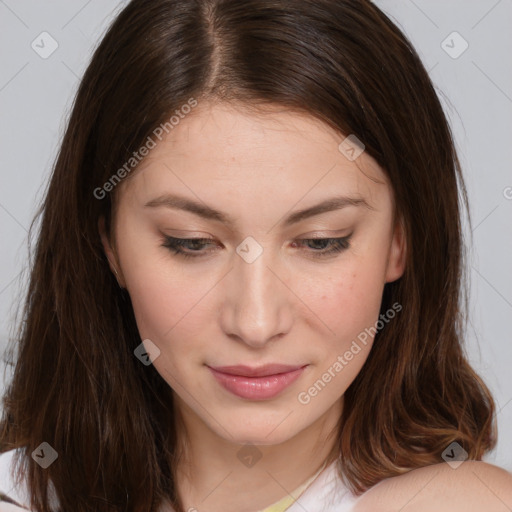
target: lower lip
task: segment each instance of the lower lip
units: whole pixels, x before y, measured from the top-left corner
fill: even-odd
[[[293,383],[302,373],[307,366],[295,370],[290,372],[260,377],[249,377],[226,374],[208,367],[218,382],[228,391],[241,398],[252,400],[263,400],[270,399],[276,396]]]

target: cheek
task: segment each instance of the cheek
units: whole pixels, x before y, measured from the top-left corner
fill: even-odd
[[[139,267],[140,274],[133,272],[127,280],[130,284],[130,295],[138,330],[142,340],[149,339],[159,348],[160,354],[153,362],[154,367],[163,378],[173,387],[183,385],[191,380],[189,375],[193,375],[192,369],[202,364],[201,356],[205,349],[201,344],[206,344],[204,337],[200,336],[199,328],[205,323],[200,321],[200,316],[204,313],[201,308],[200,297],[205,294],[198,290],[184,289],[180,280],[167,278],[162,279],[154,267],[145,269]],[[189,340],[197,340],[191,344]]]
[[[186,314],[198,299],[194,298],[200,291],[195,292],[190,288],[191,283],[173,269],[172,260],[153,239],[145,241],[138,237],[136,242],[126,235],[119,245],[119,253],[123,266],[123,273],[132,304],[140,335],[142,339],[149,338],[159,346],[172,336],[175,330],[186,322]]]
[[[179,304],[176,298],[176,294],[169,294],[165,292],[162,280],[157,280],[146,274],[141,276],[133,275],[128,277],[129,291],[140,334],[142,338],[158,339],[159,344],[165,339],[178,321]]]
[[[182,375],[186,368],[203,364],[201,356],[208,349],[208,339],[205,335],[205,327],[215,314],[215,310],[206,298],[207,293],[216,283],[211,273],[203,278],[192,278],[191,274],[179,269],[170,256],[158,249],[145,252],[135,246],[127,247],[123,255],[123,271],[131,300],[137,326],[141,339],[150,339],[160,350],[160,355],[154,362],[154,366],[164,378],[168,379],[170,375]],[[178,367],[174,362],[179,362]]]
[[[310,297],[311,308],[330,329],[338,339],[347,342],[369,327],[374,325],[378,317],[384,288],[383,277],[383,265],[371,260],[360,259],[340,269],[339,273],[332,271],[329,279],[324,281],[322,285],[313,282],[302,292],[304,297]]]
[[[178,277],[162,276],[154,266],[146,269],[139,268],[140,273],[132,273],[127,279],[129,286],[129,291],[138,327],[141,337],[154,338],[158,340],[158,344],[169,345],[171,340],[192,338],[199,325],[199,319],[205,312],[206,302],[202,303],[201,299],[208,289],[203,282],[200,286],[194,286],[194,281],[189,279],[186,283]]]
[[[194,290],[191,280],[179,270],[168,251],[162,247],[153,229],[136,216],[130,216],[130,212],[119,216],[118,233],[118,251],[125,283],[130,296],[141,339],[154,339],[158,346],[172,336],[176,328],[186,324],[187,314],[199,300],[202,290]]]

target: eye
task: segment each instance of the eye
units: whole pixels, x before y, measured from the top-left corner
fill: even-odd
[[[191,258],[200,257],[212,252],[216,249],[204,251],[202,249],[210,243],[214,244],[210,238],[195,238],[185,239],[166,236],[162,245],[177,255],[184,258]],[[352,235],[336,238],[321,238],[301,239],[294,241],[292,245],[296,247],[305,243],[308,247],[312,242],[314,246],[318,244],[321,246],[309,249],[313,256],[320,258],[342,252],[350,247],[349,241]]]
[[[352,235],[352,234],[345,237],[331,238],[322,238],[300,239],[292,243],[295,247],[298,243],[305,243],[308,247],[312,243],[317,246],[311,251],[313,256],[320,258],[343,252],[350,247],[349,241]],[[319,248],[317,244],[321,245]]]
[[[204,238],[195,238],[185,239],[166,236],[163,244],[162,245],[170,250],[175,254],[179,255],[185,258],[195,257],[202,256],[207,253],[213,251],[200,251],[201,248],[208,243],[212,239]],[[191,252],[187,252],[182,249],[185,248],[191,250]]]

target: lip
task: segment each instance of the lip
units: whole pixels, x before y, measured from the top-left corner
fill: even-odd
[[[270,399],[276,396],[298,379],[304,370],[309,365],[295,366],[277,364],[269,364],[259,367],[252,367],[241,365],[232,366],[212,367],[208,366],[215,379],[228,391],[241,398],[252,400],[263,400]]]
[[[257,367],[252,367],[243,365],[211,367],[210,368],[218,372],[230,375],[246,377],[263,377],[292,372],[306,365],[295,365],[273,364],[268,364]]]

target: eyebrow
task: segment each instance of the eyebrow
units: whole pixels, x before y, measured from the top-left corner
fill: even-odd
[[[178,209],[190,212],[208,220],[213,220],[231,226],[236,224],[235,220],[228,214],[182,196],[171,194],[165,194],[147,202],[144,206],[152,208],[163,207],[174,209]],[[324,200],[317,204],[307,208],[293,212],[286,217],[282,223],[286,227],[290,226],[303,220],[320,214],[345,208],[350,206],[363,207],[373,211],[374,209],[364,198],[359,197],[336,196]]]

